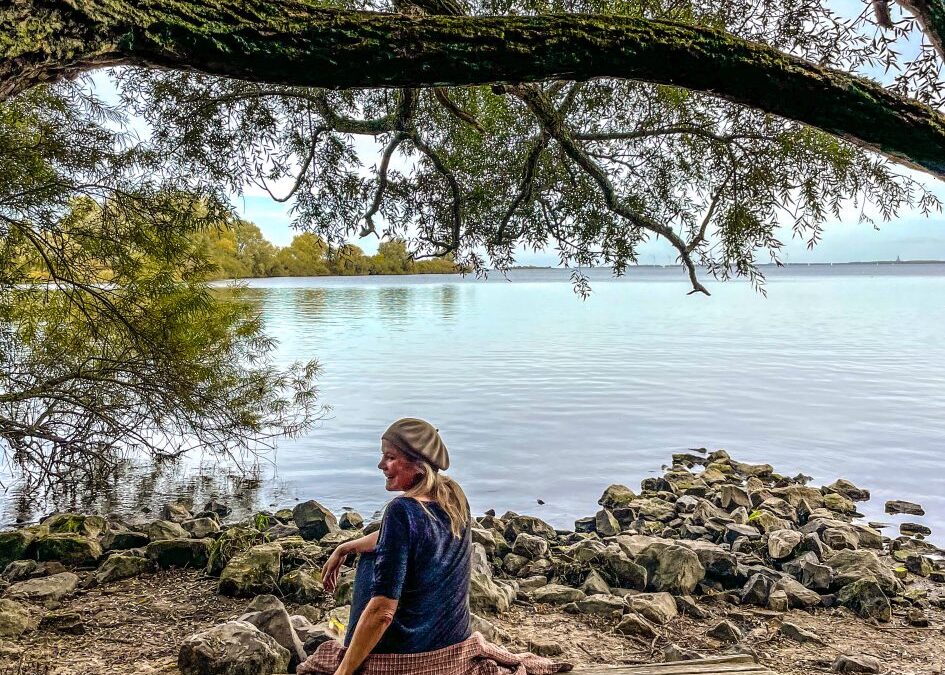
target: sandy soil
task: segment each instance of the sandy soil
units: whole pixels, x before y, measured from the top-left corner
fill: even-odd
[[[826,672],[839,653],[865,653],[878,657],[892,674],[941,674],[945,665],[945,609],[931,608],[929,630],[908,627],[900,615],[883,626],[869,624],[843,609],[822,609],[812,613],[791,610],[783,618],[817,633],[827,645],[798,645],[778,635],[777,627],[782,617],[771,612],[706,603],[702,606],[713,616],[699,620],[681,616],[662,628],[655,639],[647,641],[615,634],[612,620],[563,614],[547,606],[517,606],[494,623],[506,636],[507,646],[524,651],[532,640],[557,642],[565,649],[562,658],[579,665],[589,663],[631,664],[662,661],[662,649],[671,643],[709,655],[722,654],[727,648],[706,637],[705,632],[724,616],[736,623],[747,636],[743,643],[752,649],[764,665],[786,675]],[[21,639],[0,641],[0,675],[64,675],[177,673],[176,655],[181,641],[191,633],[238,616],[248,602],[219,596],[215,591],[216,580],[205,577],[201,571],[168,571],[81,591],[64,602],[59,612],[76,612],[85,628],[81,634],[64,633],[45,626]]]

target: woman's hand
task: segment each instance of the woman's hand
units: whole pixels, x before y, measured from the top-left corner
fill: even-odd
[[[322,582],[324,589],[329,593],[333,593],[337,584],[340,573],[340,568],[349,554],[347,542],[336,547],[325,564],[321,572]]]

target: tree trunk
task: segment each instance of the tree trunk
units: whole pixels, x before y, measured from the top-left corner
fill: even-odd
[[[814,126],[941,178],[945,176],[945,117],[929,107],[890,92],[874,82],[811,64],[760,44],[740,40],[716,30],[615,16],[573,15],[484,17],[406,16],[319,8],[306,0],[174,0],[85,0],[81,2],[21,0],[13,7],[0,10],[0,101],[38,83],[97,67],[122,63],[172,68],[280,84],[332,88],[454,86],[607,77],[639,80],[678,86],[715,95],[740,104]]]

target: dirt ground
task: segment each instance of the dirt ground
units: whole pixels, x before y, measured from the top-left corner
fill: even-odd
[[[743,643],[753,650],[762,664],[784,675],[829,672],[831,663],[840,653],[865,653],[879,658],[889,675],[941,675],[945,666],[945,610],[934,608],[929,611],[930,629],[909,628],[899,615],[886,625],[871,625],[844,609],[822,609],[811,613],[793,610],[782,617],[818,634],[827,646],[794,643],[778,635],[779,614],[706,602],[702,606],[713,616],[699,620],[681,616],[661,628],[657,638],[647,641],[614,633],[612,620],[563,614],[547,606],[516,606],[493,623],[507,636],[507,646],[524,651],[532,640],[558,642],[565,650],[561,658],[577,665],[591,663],[632,664],[662,661],[662,649],[671,643],[707,656],[723,653],[725,648],[704,635],[721,618],[729,618],[747,635]],[[222,597],[215,592],[216,580],[205,577],[201,571],[167,571],[80,592],[63,602],[60,612],[76,612],[85,628],[80,634],[63,633],[46,626],[17,640],[0,640],[0,675],[92,675],[177,673],[176,662],[178,647],[187,635],[241,615],[248,601]]]

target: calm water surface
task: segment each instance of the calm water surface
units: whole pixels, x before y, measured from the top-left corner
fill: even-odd
[[[573,294],[565,270],[523,270],[481,281],[456,277],[316,278],[256,280],[249,283],[270,333],[278,339],[280,361],[316,358],[324,365],[319,391],[332,413],[304,438],[283,441],[250,483],[229,465],[197,457],[171,467],[134,469],[104,497],[105,507],[125,511],[157,506],[171,494],[226,495],[244,510],[315,498],[336,511],[352,506],[369,517],[388,497],[376,467],[380,434],[389,422],[401,416],[421,416],[437,424],[451,451],[451,474],[464,485],[475,512],[491,508],[536,514],[557,526],[571,526],[576,517],[593,514],[601,490],[614,481],[637,487],[640,480],[659,471],[671,454],[692,447],[723,448],[742,461],[768,462],[785,475],[805,472],[819,485],[842,476],[870,489],[874,498],[860,509],[870,518],[897,524],[903,518],[881,514],[885,499],[902,498],[923,503],[928,516],[909,519],[939,528],[932,540],[945,540],[945,470],[940,459],[945,442],[945,265],[860,266],[771,269],[766,299],[743,282],[711,283],[712,297],[690,296],[679,269],[639,269],[616,281],[604,270],[591,271],[593,294],[585,302]],[[15,490],[2,505],[7,520],[16,514]],[[75,499],[59,495],[56,506]]]

